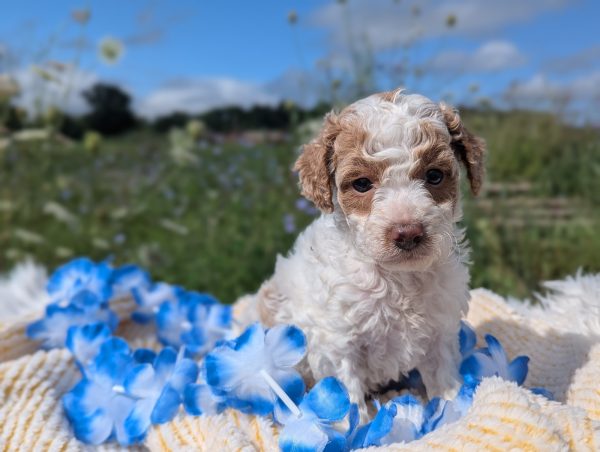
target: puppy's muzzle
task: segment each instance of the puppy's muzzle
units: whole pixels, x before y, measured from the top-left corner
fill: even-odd
[[[419,245],[424,240],[425,232],[422,223],[411,223],[409,224],[399,224],[394,226],[391,230],[390,237],[398,248],[406,251],[410,251]]]

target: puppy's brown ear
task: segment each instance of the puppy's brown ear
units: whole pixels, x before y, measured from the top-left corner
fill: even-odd
[[[443,103],[439,105],[443,113],[446,124],[452,138],[451,145],[460,161],[465,165],[472,192],[476,196],[482,187],[485,171],[484,167],[485,143],[481,138],[475,136],[465,128],[457,111],[448,105]]]
[[[331,179],[333,172],[332,164],[333,146],[336,137],[339,132],[339,125],[337,116],[332,112],[326,115],[323,126],[318,136],[312,141],[304,146],[302,153],[294,165],[294,170],[299,172],[301,188],[301,194],[311,201],[321,210],[327,212],[333,211],[333,207],[331,183]]]

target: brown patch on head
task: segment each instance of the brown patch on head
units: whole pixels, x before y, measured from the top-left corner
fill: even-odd
[[[352,213],[364,215],[370,211],[374,189],[364,193],[360,193],[353,189],[352,182],[360,178],[368,178],[376,187],[379,182],[387,165],[382,162],[368,156],[364,151],[368,135],[356,113],[349,107],[344,110],[337,116],[331,113],[327,116],[322,130],[318,137],[309,144],[304,146],[303,152],[295,164],[295,169],[299,171],[303,195],[312,201],[322,210],[329,212],[333,210],[332,191],[332,184],[336,183],[338,190],[338,201],[344,213],[348,214]]]
[[[444,175],[442,182],[437,185],[432,185],[425,182],[425,186],[429,191],[435,202],[438,204],[449,201],[456,205],[458,198],[459,189],[458,180],[458,169],[454,152],[450,146],[448,140],[448,135],[434,125],[431,121],[425,119],[418,122],[421,135],[421,141],[412,151],[414,155],[415,162],[410,171],[409,176],[413,179],[426,180],[426,175],[429,170],[434,169],[442,171]]]
[[[365,151],[365,144],[369,137],[358,117],[357,118],[350,109],[342,121],[342,128],[335,141],[333,157],[333,162],[335,169],[335,182],[338,189],[337,195],[339,204],[345,214],[368,215],[371,209],[373,195],[383,176],[387,163],[372,158]],[[368,178],[372,183],[374,188],[364,193],[360,193],[353,188],[352,183],[359,178]]]
[[[333,209],[331,183],[331,177],[333,173],[333,169],[331,166],[331,160],[333,153],[333,144],[340,130],[338,117],[331,111],[325,118],[320,134],[312,141],[303,147],[303,151],[294,166],[294,170],[298,171],[300,179],[302,195],[314,203],[320,209],[330,213]]]
[[[472,192],[477,196],[482,186],[485,172],[484,165],[485,143],[482,139],[475,136],[465,128],[457,111],[443,103],[440,106],[449,132],[452,138],[451,145],[460,161],[465,165]]]

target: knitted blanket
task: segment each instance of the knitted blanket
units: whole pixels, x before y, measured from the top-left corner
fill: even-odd
[[[466,320],[476,329],[479,341],[486,334],[492,334],[500,340],[510,357],[522,354],[530,356],[529,373],[524,387],[545,387],[553,393],[556,401],[550,401],[510,382],[495,378],[485,379],[478,388],[469,412],[457,422],[446,425],[414,442],[370,449],[401,451],[406,450],[526,450],[531,451],[600,450],[600,275],[578,276],[546,284],[550,294],[539,298],[536,305],[505,299],[485,289],[473,290],[469,313]],[[25,309],[15,309],[20,294],[5,287],[15,282],[13,278],[0,285],[0,450],[40,450],[73,451],[90,449],[75,439],[62,409],[61,396],[73,386],[80,377],[70,353],[63,349],[40,351],[36,343],[27,339],[23,331],[27,323],[39,316],[45,302],[42,293],[33,288],[19,287],[25,298],[40,297],[40,303],[22,303]],[[153,427],[143,445],[134,449],[163,451],[178,450],[235,451],[278,450],[278,428],[267,418],[245,415],[233,409],[214,416],[179,415],[167,424]],[[124,320],[116,333],[135,346],[158,348],[154,332],[149,328]],[[111,303],[121,319],[127,319],[134,306],[133,300],[124,298]],[[119,450],[116,444],[99,445],[98,450]]]

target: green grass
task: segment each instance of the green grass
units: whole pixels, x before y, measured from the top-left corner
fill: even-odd
[[[487,165],[488,171],[488,189],[481,199],[475,201],[465,195],[465,221],[473,252],[472,285],[487,287],[500,293],[524,297],[539,289],[539,281],[561,278],[580,269],[593,272],[600,272],[600,217],[597,207],[600,203],[600,130],[588,128],[574,128],[563,125],[553,116],[528,112],[484,113],[470,112],[464,119],[475,132],[486,138],[489,150]]]
[[[105,141],[96,154],[84,150],[82,146],[51,142],[12,145],[0,153],[0,270],[5,271],[28,254],[51,268],[73,256],[87,255],[100,260],[112,255],[115,263],[135,262],[149,268],[154,278],[213,293],[227,303],[244,293],[252,291],[271,273],[277,253],[286,253],[297,235],[284,230],[284,216],[293,216],[298,231],[313,219],[294,205],[299,198],[296,179],[290,170],[298,143],[249,147],[241,145],[205,146],[194,150],[197,161],[180,166],[171,159],[167,137],[142,131],[129,136]],[[598,130],[568,128],[550,116],[521,112],[464,114],[468,125],[487,139],[489,146],[488,173],[493,189],[476,202],[465,192],[465,222],[473,250],[473,286],[484,286],[508,295],[525,296],[537,289],[539,280],[562,277],[579,269],[600,271],[599,215],[594,208],[600,201],[600,147]],[[515,191],[525,180],[529,186]]]

